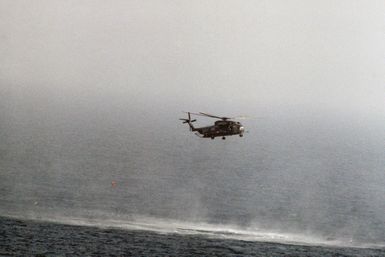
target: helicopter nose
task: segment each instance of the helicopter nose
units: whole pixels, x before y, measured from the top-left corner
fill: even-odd
[[[242,125],[239,129],[242,134],[244,131],[244,127]]]

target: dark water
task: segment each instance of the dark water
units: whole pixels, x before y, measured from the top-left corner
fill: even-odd
[[[215,238],[199,235],[186,235],[175,233],[157,233],[149,231],[129,230],[83,226],[66,225],[46,222],[30,221],[0,217],[0,256],[7,256],[124,256],[385,256],[385,249],[368,249],[291,245]]]

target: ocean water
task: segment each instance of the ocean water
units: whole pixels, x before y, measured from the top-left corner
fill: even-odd
[[[93,224],[72,220],[73,223],[79,222],[83,225],[70,225],[56,222],[38,221],[0,217],[0,256],[7,256],[128,256],[385,256],[385,249],[375,249],[361,248],[307,245],[299,244],[287,244],[227,238],[225,233],[216,230],[215,235],[204,234],[209,231],[191,230],[187,231],[179,230],[165,232],[155,231],[150,228],[138,230],[132,227],[128,229]]]
[[[365,117],[328,116],[278,117],[243,122],[248,131],[243,138],[229,137],[225,140],[207,140],[196,137],[183,125],[178,123],[179,111],[161,115],[143,110],[127,114],[124,110],[111,114],[101,110],[96,114],[71,110],[47,110],[36,112],[21,108],[1,113],[0,206],[1,224],[3,233],[2,254],[19,255],[38,254],[49,255],[82,254],[109,255],[106,249],[94,250],[95,242],[115,247],[111,255],[126,254],[149,256],[183,256],[182,251],[194,255],[213,255],[212,245],[224,249],[222,255],[256,255],[260,250],[266,255],[290,254],[299,256],[316,251],[324,256],[340,253],[349,256],[385,256],[385,211],[384,141],[380,124]],[[64,231],[60,242],[69,248],[51,247],[41,241],[58,245],[56,231]],[[74,242],[69,239],[78,233],[85,237]],[[213,121],[202,119],[198,122],[205,126]],[[158,249],[155,242],[161,242],[168,247]],[[26,235],[41,240],[26,239]],[[120,241],[121,237],[132,239]],[[231,244],[233,248],[222,248]]]

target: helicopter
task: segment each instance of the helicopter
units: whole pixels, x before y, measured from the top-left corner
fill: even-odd
[[[196,131],[196,135],[202,138],[209,138],[213,139],[216,137],[222,137],[223,140],[225,140],[227,136],[238,135],[242,138],[245,131],[243,125],[239,122],[232,120],[236,118],[222,117],[209,114],[200,112],[196,113],[187,112],[188,116],[188,119],[181,118],[183,124],[187,123],[190,127],[190,131]],[[196,119],[191,120],[191,114],[201,116],[219,119],[220,120],[214,121],[214,125],[205,127],[195,128],[192,123],[196,121]]]

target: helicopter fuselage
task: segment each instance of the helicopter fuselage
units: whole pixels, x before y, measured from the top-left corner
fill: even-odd
[[[241,123],[233,120],[235,118],[221,117],[205,113],[193,113],[187,112],[189,118],[181,118],[184,124],[188,124],[191,131],[195,131],[197,135],[203,138],[209,138],[213,139],[216,137],[222,137],[222,139],[225,139],[225,136],[238,135],[242,137],[244,132],[244,128]],[[213,118],[220,119],[214,122],[214,125],[210,126],[202,127],[198,128],[194,127],[192,123],[196,121],[196,119],[191,120],[191,114]]]
[[[214,139],[216,137],[221,137],[234,135],[238,135],[242,137],[244,132],[244,128],[240,122],[233,121],[229,121],[217,120],[213,126],[209,126],[197,128],[194,128],[193,131],[197,131],[200,135],[203,135],[201,137]]]

